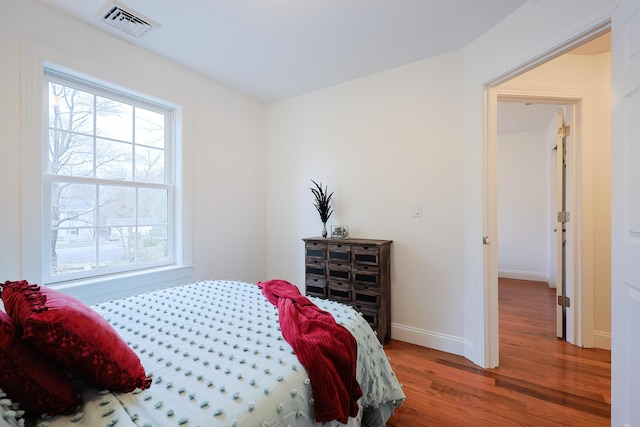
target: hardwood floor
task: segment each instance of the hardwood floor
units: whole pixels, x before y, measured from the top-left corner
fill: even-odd
[[[499,279],[500,367],[492,369],[482,369],[465,358],[393,340],[385,345],[385,350],[406,394],[407,399],[386,424],[390,427],[443,426],[610,426],[610,376],[611,358],[609,350],[577,348],[555,337],[555,292],[544,283],[509,279]]]

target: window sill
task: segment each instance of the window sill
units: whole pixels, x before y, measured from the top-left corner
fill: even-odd
[[[186,266],[175,266],[159,268],[129,273],[86,280],[81,280],[48,286],[52,289],[58,290],[74,297],[89,305],[96,304],[133,295],[187,283],[193,274],[193,265]]]

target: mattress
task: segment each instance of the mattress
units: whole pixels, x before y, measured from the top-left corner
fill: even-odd
[[[85,385],[81,387],[83,405],[76,414],[41,419],[34,423],[39,427],[70,426],[184,426],[188,427],[227,426],[342,426],[336,421],[319,424],[314,421],[312,385],[306,371],[280,333],[277,308],[267,301],[256,284],[234,281],[214,280],[181,286],[138,295],[92,306],[111,324],[138,355],[153,383],[150,388],[126,393],[114,393]],[[403,403],[405,396],[380,343],[365,319],[351,307],[332,301],[310,298],[318,307],[333,314],[334,318],[354,335],[358,346],[357,379],[362,389],[358,416],[349,419],[349,426],[384,426],[396,407]]]

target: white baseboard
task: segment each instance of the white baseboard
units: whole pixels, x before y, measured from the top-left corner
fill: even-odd
[[[546,273],[538,272],[517,270],[499,269],[498,274],[499,277],[507,278],[511,279],[528,280],[535,281],[548,282],[548,276]]]
[[[395,323],[391,324],[391,337],[395,339],[413,344],[462,356],[465,356],[465,349],[467,342],[462,338],[420,329]]]
[[[602,349],[611,350],[611,332],[595,331],[594,329],[593,334],[593,339],[594,347]]]

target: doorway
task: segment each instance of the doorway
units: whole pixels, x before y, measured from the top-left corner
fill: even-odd
[[[575,186],[573,182],[567,182],[567,171],[573,170],[573,164],[568,162],[571,158],[562,154],[573,154],[573,139],[568,136],[559,137],[559,126],[564,130],[565,116],[572,117],[573,105],[547,98],[527,98],[523,92],[517,98],[498,96],[497,152],[498,208],[498,275],[500,279],[513,279],[539,283],[552,288],[558,297],[569,296],[566,300],[561,298],[557,301],[570,301],[574,295],[567,296],[567,279],[574,280],[573,241],[566,242],[567,236],[574,238],[574,234],[567,232],[568,222],[559,222],[558,211],[568,211],[566,201],[571,200]],[[566,314],[570,307],[563,306],[553,307],[558,322],[553,332],[562,339],[566,339]],[[572,145],[563,150],[568,141]],[[567,340],[573,343],[573,335]],[[569,122],[566,129],[573,127]],[[567,265],[572,270],[567,272]]]
[[[610,236],[603,237],[610,229],[610,218],[592,214],[600,205],[608,210],[610,194],[608,186],[603,200],[604,187],[600,188],[600,181],[609,183],[611,172],[600,165],[592,166],[600,161],[609,166],[607,159],[608,152],[604,154],[603,147],[610,146],[610,129],[609,116],[610,86],[606,86],[607,94],[594,94],[589,84],[582,82],[581,77],[562,75],[566,68],[580,73],[580,64],[589,61],[578,55],[567,55],[565,51],[562,55],[498,85],[488,87],[487,110],[490,124],[496,121],[498,98],[503,96],[533,97],[537,99],[548,99],[558,103],[574,105],[575,117],[575,134],[583,143],[575,154],[575,169],[573,173],[576,185],[575,206],[570,228],[576,235],[574,270],[575,274],[575,296],[571,302],[574,312],[568,319],[574,323],[568,329],[568,335],[574,333],[574,343],[579,346],[589,347],[610,348],[610,325],[601,319],[610,318],[610,312],[606,313],[610,306],[610,246],[604,244]],[[497,232],[497,208],[495,174],[495,155],[497,135],[489,132],[487,152],[489,156],[485,167],[489,172],[487,183],[489,190],[485,195],[489,223],[488,230]],[[489,252],[497,261],[489,263],[487,279],[490,298],[489,306],[497,307],[497,278],[498,274],[497,250],[494,246]],[[490,340],[490,365],[497,365],[498,344],[496,340]],[[562,68],[559,64],[573,61],[579,66]],[[489,336],[497,337],[498,332],[489,324]],[[603,57],[601,63],[610,67],[610,57]],[[594,71],[588,66],[585,73]]]

